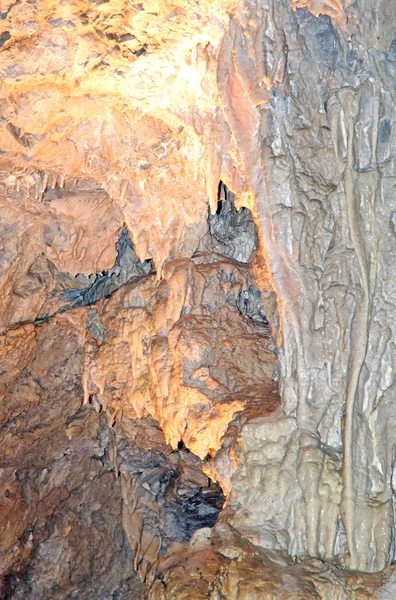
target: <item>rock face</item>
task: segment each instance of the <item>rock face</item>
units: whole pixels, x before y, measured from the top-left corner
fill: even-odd
[[[394,150],[390,129],[394,118],[394,97],[388,76],[393,65],[391,37],[395,28],[381,27],[374,14],[365,26],[353,25],[352,14],[314,17],[306,8],[291,14],[284,3],[278,3],[272,12],[264,12],[273,22],[287,54],[278,51],[276,76],[271,90],[272,100],[263,110],[254,107],[235,56],[242,40],[253,43],[255,33],[241,20],[234,23],[221,48],[219,73],[228,73],[218,82],[230,125],[245,160],[245,166],[255,200],[254,208],[261,235],[261,243],[271,269],[274,287],[280,300],[282,392],[284,415],[277,423],[263,424],[259,433],[247,432],[246,441],[249,451],[252,437],[275,442],[278,451],[266,456],[266,442],[259,453],[262,485],[276,464],[289,465],[280,471],[270,487],[277,484],[285,498],[279,511],[278,494],[269,492],[259,510],[256,505],[248,518],[259,519],[274,537],[273,548],[282,547],[291,555],[341,559],[347,568],[377,572],[394,559],[392,487],[393,451],[393,421],[390,397],[393,393],[393,310],[387,303],[387,286],[394,278],[394,235],[392,231]],[[356,2],[355,23],[368,21]],[[389,124],[389,137],[379,134]],[[370,27],[379,28],[376,42]],[[249,128],[241,126],[249,114]]]
[[[152,541],[153,536],[166,550],[171,542],[187,542],[197,527],[214,524],[223,499],[220,490],[202,473],[200,460],[186,450],[174,451],[167,445],[157,424],[151,419],[131,420],[124,417],[110,427],[104,412],[98,415],[93,406],[81,406],[81,373],[84,339],[81,335],[88,309],[78,309],[71,319],[67,313],[38,328],[28,324],[10,332],[2,338],[8,356],[2,362],[8,369],[2,389],[1,482],[1,540],[0,553],[2,598],[135,598],[144,596],[144,589],[136,570],[144,576],[147,564],[155,559],[159,550]]]
[[[114,1],[21,2],[3,1],[0,6],[0,439],[0,597],[7,599],[64,598],[174,598],[395,598],[395,559],[395,319],[396,151],[395,138],[396,14],[391,0],[264,0]]]
[[[29,324],[10,332],[2,338],[2,353],[8,351],[2,363],[7,370],[2,376],[2,386],[1,481],[1,598],[74,598],[111,597],[113,590],[119,590],[122,597],[133,597],[142,588],[131,568],[132,553],[121,526],[120,482],[115,479],[108,453],[109,436],[106,424],[92,408],[81,409],[81,335],[77,332],[82,318],[74,321],[65,316],[38,329]]]

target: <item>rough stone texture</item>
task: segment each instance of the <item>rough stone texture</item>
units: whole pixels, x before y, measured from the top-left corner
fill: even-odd
[[[121,525],[121,500],[120,483],[115,477],[106,449],[108,434],[105,422],[91,407],[81,408],[81,337],[76,326],[81,326],[82,314],[74,322],[66,316],[58,317],[56,321],[37,329],[30,324],[10,332],[1,339],[2,350],[7,349],[7,374],[2,373],[1,396],[1,498],[0,597],[5,598],[42,599],[65,598],[113,598],[116,591],[119,598],[129,598],[143,590],[132,565],[132,553]],[[17,351],[18,361],[12,361]]]
[[[255,7],[248,5],[249,22],[243,14],[231,25],[229,33],[223,40],[219,62],[219,85],[230,126],[242,153],[254,198],[253,211],[257,216],[262,246],[272,273],[272,280],[279,299],[282,346],[280,357],[284,416],[263,426],[259,438],[273,440],[278,448],[261,465],[262,475],[282,463],[288,463],[289,493],[285,493],[279,516],[279,495],[275,492],[266,496],[260,511],[268,522],[268,534],[275,535],[274,544],[297,556],[311,555],[339,560],[352,569],[379,571],[394,558],[392,480],[394,430],[390,398],[393,393],[393,306],[387,285],[394,279],[394,236],[392,231],[394,151],[393,137],[382,133],[394,119],[394,94],[388,71],[393,65],[391,40],[395,22],[367,22],[364,3],[354,3],[353,10],[363,24],[352,41],[348,27],[339,29],[342,5],[332,21],[327,14],[315,18],[306,8],[291,13],[281,1],[271,10],[262,5],[262,15],[272,23],[277,54],[270,102],[263,108],[255,108],[244,80],[247,72],[235,57],[245,46],[254,47],[258,33]],[[331,535],[327,549],[322,541],[324,514]],[[378,27],[378,41],[373,43],[366,26]]]
[[[193,600],[219,599],[230,600],[248,599],[253,600],[289,600],[293,598],[300,600],[347,600],[351,599],[364,600],[382,600],[394,597],[395,573],[389,568],[381,573],[368,575],[360,573],[342,571],[331,565],[325,566],[320,560],[309,558],[296,564],[292,562],[286,553],[266,551],[241,537],[236,530],[228,525],[221,524],[215,526],[214,530],[201,529],[195,533],[187,549],[174,553],[169,557],[159,560],[149,577],[152,582],[149,594],[149,600]]]
[[[0,195],[1,220],[0,225],[1,251],[0,264],[0,279],[3,299],[0,309],[0,331],[27,321],[34,321],[39,317],[54,313],[64,305],[59,295],[66,288],[83,288],[88,284],[85,278],[109,269],[113,266],[117,255],[115,246],[122,222],[106,193],[86,185],[82,185],[69,191],[65,189],[49,190],[47,201],[40,203],[15,191],[6,196]]]
[[[143,592],[138,578],[146,578],[151,598],[270,598],[277,594],[314,598],[394,598],[396,586],[391,565],[395,558],[395,409],[395,142],[396,14],[391,0],[216,0],[162,1],[62,2],[5,0],[0,7],[0,278],[2,294],[0,309],[1,461],[1,571],[5,598],[134,597]],[[211,532],[222,497],[206,475],[221,483],[228,504]]]
[[[157,553],[144,546],[149,533],[153,531],[164,552],[172,542],[186,543],[197,528],[213,525],[223,501],[222,493],[202,472],[201,461],[187,450],[173,451],[166,443],[156,421],[145,419],[139,423],[122,416],[110,427],[104,412],[99,414],[89,405],[82,407],[81,371],[83,338],[79,333],[86,318],[86,309],[79,309],[71,316],[65,314],[38,328],[28,324],[1,337],[2,349],[7,348],[7,358],[1,362],[8,370],[2,376],[1,446],[0,461],[1,490],[0,509],[0,597],[12,599],[95,598],[144,598],[146,588],[141,583],[148,565],[156,559]],[[13,360],[17,351],[18,361]]]
[[[262,399],[265,404],[270,382],[277,379],[275,348],[266,326],[240,314],[236,303],[242,289],[248,290],[253,280],[247,268],[224,259],[217,262],[195,264],[192,260],[180,259],[166,265],[163,279],[159,286],[155,277],[128,284],[91,310],[104,332],[103,339],[87,339],[83,374],[85,401],[92,397],[107,409],[124,410],[132,416],[142,417],[149,414],[158,420],[170,444],[175,448],[180,439],[202,459],[218,450],[224,433],[234,414],[244,408],[251,398]]]
[[[109,296],[116,290],[126,283],[135,278],[143,277],[153,273],[153,266],[150,260],[143,263],[139,260],[136,254],[132,243],[129,237],[127,229],[123,229],[116,245],[117,255],[114,265],[109,269],[98,275],[91,275],[87,281],[81,280],[86,283],[85,287],[69,288],[65,289],[61,297],[68,302],[62,310],[67,310],[72,307],[79,306],[90,305],[105,297]]]
[[[197,254],[210,252],[222,256],[226,256],[242,263],[248,263],[252,255],[253,251],[257,249],[257,236],[255,224],[250,211],[243,207],[239,211],[235,209],[235,196],[221,183],[219,187],[219,203],[215,214],[208,214],[209,230],[207,234],[201,241],[198,249]]]

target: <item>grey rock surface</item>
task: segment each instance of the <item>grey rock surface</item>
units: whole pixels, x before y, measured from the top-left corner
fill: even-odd
[[[314,556],[364,571],[380,571],[394,559],[393,526],[394,485],[393,481],[395,432],[393,408],[395,362],[393,349],[396,331],[393,283],[396,279],[393,221],[396,200],[394,178],[396,172],[394,62],[395,18],[390,15],[392,2],[383,1],[377,6],[361,0],[347,6],[306,1],[254,5],[249,2],[231,27],[223,48],[217,77],[228,123],[240,151],[255,198],[256,221],[280,305],[281,354],[281,380],[284,415],[242,435],[246,456],[233,492],[240,513],[234,521],[240,525],[259,523],[265,547],[284,548],[291,556]],[[256,105],[252,93],[259,70],[271,78],[269,103]],[[246,83],[236,102],[229,80],[238,77]],[[256,50],[263,22],[271,33],[265,39],[263,52]],[[258,489],[244,495],[254,470]],[[245,71],[251,56],[256,72]],[[255,443],[264,447],[250,459]],[[269,454],[268,440],[279,450]]]
[[[85,287],[66,289],[62,294],[62,299],[67,303],[66,310],[72,307],[90,305],[105,297],[109,296],[127,282],[139,277],[144,277],[155,273],[153,263],[149,260],[142,263],[137,256],[129,236],[128,230],[124,228],[121,233],[120,238],[116,246],[117,250],[117,257],[114,265],[111,269],[104,273],[99,275],[94,275],[89,278],[80,276],[80,282],[83,286],[85,282]]]
[[[214,214],[209,213],[208,220],[209,230],[205,237],[201,240],[197,253],[203,252],[216,254],[227,257],[242,263],[248,263],[252,254],[257,248],[257,232],[251,212],[247,208],[235,209],[234,194],[220,181],[219,188],[219,199],[217,212]]]

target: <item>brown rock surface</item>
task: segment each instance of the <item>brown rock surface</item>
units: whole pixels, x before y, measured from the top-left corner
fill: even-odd
[[[164,551],[172,540],[186,542],[200,523],[212,525],[222,502],[220,492],[202,472],[200,460],[186,450],[175,452],[166,444],[158,424],[151,420],[136,421],[119,416],[111,429],[107,422],[112,415],[98,414],[91,405],[82,406],[81,375],[84,325],[88,310],[84,308],[57,317],[40,327],[25,325],[0,338],[7,351],[6,378],[1,388],[2,401],[0,470],[2,487],[0,506],[1,543],[0,550],[0,593],[2,598],[90,598],[95,597],[144,598],[145,592],[134,566],[143,578],[148,565],[156,559],[158,551],[145,547],[147,535],[152,531]],[[140,518],[141,524],[126,523],[124,515],[126,508]]]
[[[121,508],[119,484],[106,457],[106,430],[100,417],[89,406],[81,410],[81,390],[80,386],[82,339],[78,329],[86,314],[78,314],[74,320],[65,315],[39,328],[29,325],[10,332],[1,338],[2,345],[20,352],[13,371],[9,370],[1,389],[2,404],[1,421],[1,513],[0,593],[2,598],[63,598],[67,597],[90,598],[99,590],[110,595],[112,590],[119,589],[132,596],[140,590],[140,585],[133,572],[128,557],[131,553],[120,526]],[[93,571],[96,580],[90,580]],[[17,345],[11,340],[18,337]]]
[[[23,1],[0,1],[0,595],[5,598],[151,599],[370,598],[390,600],[396,596],[392,564],[395,559],[395,304],[396,160],[395,131],[396,24],[393,0],[201,0]]]
[[[115,262],[116,254],[115,244],[118,239],[122,220],[105,192],[96,190],[82,184],[78,188],[49,190],[45,202],[40,203],[15,192],[1,198],[0,208],[1,212],[0,234],[3,244],[0,279],[4,301],[1,306],[0,325],[2,330],[25,321],[34,321],[37,317],[54,313],[64,305],[55,295],[67,288],[82,288],[87,283],[84,277],[95,275],[111,268]]]
[[[261,400],[265,406],[268,393],[268,384],[273,379],[276,368],[276,359],[268,328],[239,313],[235,300],[254,281],[247,267],[226,260],[207,264],[180,259],[167,264],[161,285],[153,278],[125,286],[96,307],[105,331],[109,332],[104,341],[87,342],[84,379],[86,401],[92,395],[105,407],[116,411],[124,410],[131,415],[141,417],[148,414],[157,419],[164,431],[167,441],[175,448],[180,440],[202,459],[218,450],[225,430],[236,412],[243,410],[250,401]]]
[[[150,574],[151,585],[149,593],[149,600],[169,600],[175,598],[183,600],[198,600],[223,598],[229,600],[287,600],[294,598],[301,600],[312,600],[340,598],[361,600],[391,598],[394,570],[391,566],[383,573],[374,575],[346,573],[330,565],[325,566],[319,561],[310,558],[297,564],[292,562],[287,555],[280,553],[272,553],[261,549],[240,537],[237,532],[227,525],[217,525],[209,539],[205,530],[197,530],[188,549],[174,553],[170,557],[159,560]],[[200,535],[205,540],[203,549],[194,548]]]

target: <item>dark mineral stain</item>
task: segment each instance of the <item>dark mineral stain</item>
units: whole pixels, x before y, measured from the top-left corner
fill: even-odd
[[[10,32],[8,31],[4,31],[0,36],[0,47],[4,45],[4,43],[10,39],[11,37]]]
[[[387,118],[383,118],[380,123],[379,128],[379,136],[378,138],[380,143],[384,143],[388,142],[391,136],[392,125],[390,120]]]

